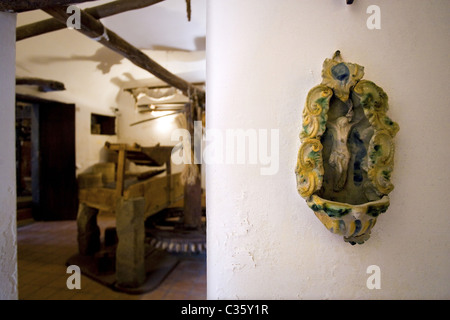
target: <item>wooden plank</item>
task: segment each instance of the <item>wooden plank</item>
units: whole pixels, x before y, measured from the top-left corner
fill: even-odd
[[[144,283],[146,278],[145,257],[145,241],[144,212],[145,200],[142,198],[134,198],[126,201],[122,198],[117,201],[116,211],[116,226],[118,241],[116,252],[116,266],[115,271],[116,281],[116,285],[127,288],[131,288],[138,287]]]
[[[38,86],[38,90],[41,92],[60,91],[65,90],[65,87],[63,83],[58,81],[44,79],[36,78],[16,78],[16,85],[33,85]]]
[[[79,202],[87,205],[87,206],[107,211],[115,211],[116,193],[115,189],[99,188],[90,188],[88,189],[82,189],[78,191],[79,198]]]
[[[85,9],[86,12],[97,19],[105,18],[113,15],[150,6],[165,0],[119,0],[116,1],[93,7]],[[51,18],[21,26],[16,29],[16,41],[22,40],[39,35],[67,28],[66,24],[61,22],[54,18]]]
[[[156,177],[140,183],[132,185],[128,189],[124,191],[124,200],[143,196],[145,199],[145,207],[146,217],[147,217],[169,206],[182,198],[184,194],[183,187],[180,180],[181,174],[178,173],[170,175],[171,180],[170,184],[172,187],[170,196],[165,191],[168,186],[167,177]]]
[[[182,91],[186,96],[190,96],[195,92],[202,103],[205,101],[205,92],[197,88],[192,84],[184,80],[173,74],[153,60],[141,51],[113,32],[105,27],[102,23],[81,9],[81,29],[76,30],[97,41],[115,52],[120,54],[137,66],[151,73],[156,77]],[[58,20],[65,23],[70,15],[66,13],[66,7],[54,7],[43,10]]]
[[[137,164],[155,166],[163,166],[171,157],[171,153],[174,146],[162,146],[158,145],[151,147],[142,147],[137,144],[132,145],[122,144],[113,144],[106,141],[105,147],[109,149],[114,151],[118,151],[123,148],[127,151],[126,158],[131,161]]]
[[[165,169],[162,169],[158,170],[151,170],[139,173],[130,173],[126,172],[126,176],[136,177],[139,181],[141,181],[149,179],[166,171]]]
[[[158,179],[150,180],[151,183],[147,184],[146,188],[144,190],[144,197],[146,201],[146,208],[145,212],[149,214],[163,209],[167,207],[169,200],[165,191],[167,184],[167,180],[163,177]]]
[[[121,197],[123,193],[124,187],[125,166],[125,162],[126,152],[125,148],[121,148],[118,152],[117,174],[116,185],[116,195],[117,197]]]
[[[129,199],[135,197],[141,197],[145,195],[151,196],[151,192],[147,191],[152,187],[158,194],[162,192],[166,188],[167,184],[167,179],[166,175],[161,177],[155,177],[148,180],[137,183],[132,185],[125,190],[123,195],[125,199]],[[182,187],[176,187],[181,185],[180,179],[181,173],[171,174],[170,176],[172,180],[171,183],[173,187],[172,189],[177,193],[181,190],[182,192]],[[162,188],[162,190],[158,190],[158,186]]]
[[[134,151],[138,152],[141,151],[142,148],[137,144],[132,145],[117,143],[111,143],[107,141],[106,143],[105,141],[105,147],[109,149],[114,151],[118,151],[122,149],[129,151]]]
[[[90,2],[95,0],[13,0],[15,1],[7,0],[0,0],[0,11],[15,12],[19,12],[28,11],[50,7],[64,5],[69,5],[77,3]]]
[[[171,155],[172,149],[175,147],[171,146],[156,146],[152,147],[142,147],[142,153],[146,154],[148,157],[152,159],[161,166],[171,159]]]

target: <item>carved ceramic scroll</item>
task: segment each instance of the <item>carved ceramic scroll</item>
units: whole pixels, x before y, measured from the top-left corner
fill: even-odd
[[[296,173],[298,191],[323,224],[332,232],[344,236],[344,240],[352,244],[363,243],[370,237],[370,233],[377,220],[378,215],[386,211],[389,205],[389,194],[393,188],[391,181],[394,157],[394,138],[400,127],[386,115],[388,108],[388,98],[384,91],[371,81],[361,80],[364,74],[364,67],[351,63],[343,62],[338,50],[332,59],[326,59],[323,66],[322,83],[309,91],[303,113],[302,130],[300,134],[301,144],[298,154]]]

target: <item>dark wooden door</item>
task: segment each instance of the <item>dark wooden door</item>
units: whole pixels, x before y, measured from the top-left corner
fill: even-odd
[[[75,166],[75,105],[51,101],[43,101],[34,102],[32,114],[32,181],[33,215],[34,220],[69,220],[76,219],[78,202]]]

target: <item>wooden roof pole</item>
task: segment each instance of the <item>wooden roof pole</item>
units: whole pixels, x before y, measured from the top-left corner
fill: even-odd
[[[64,84],[58,81],[44,79],[34,78],[16,78],[16,85],[34,85],[38,86],[38,90],[42,92],[56,91],[65,90],[65,88]]]
[[[105,18],[110,16],[129,11],[144,8],[163,1],[165,0],[116,0],[118,1],[111,2],[101,5],[84,9],[86,10],[84,11],[97,19]],[[16,41],[22,40],[39,35],[67,28],[66,23],[63,23],[54,18],[51,18],[21,26],[16,29]]]
[[[137,66],[149,72],[158,78],[183,92],[186,96],[190,96],[195,93],[198,97],[200,101],[204,101],[205,97],[205,92],[186,81],[173,74],[153,60],[141,51],[132,45],[112,31],[108,29],[100,22],[81,9],[81,27],[78,31],[102,44],[115,52],[120,54]],[[66,12],[66,6],[47,8],[43,10],[65,24],[69,16]]]
[[[28,11],[50,7],[62,5],[69,5],[77,3],[89,2],[95,0],[12,0],[14,1],[8,0],[0,0],[0,11],[15,12],[21,12]]]

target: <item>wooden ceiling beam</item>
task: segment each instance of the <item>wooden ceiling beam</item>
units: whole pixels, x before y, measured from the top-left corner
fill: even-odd
[[[13,12],[21,12],[35,10],[50,7],[62,5],[71,5],[71,4],[87,2],[96,0],[12,0],[0,0],[0,11]]]
[[[180,90],[187,96],[196,94],[201,105],[204,106],[205,96],[205,92],[188,82],[173,74],[155,61],[112,31],[108,29],[99,21],[81,9],[81,28],[76,30],[81,33],[98,42],[126,58],[137,66],[149,72],[159,79]],[[70,15],[66,13],[66,7],[61,6],[43,9],[46,12],[61,22],[65,23]]]
[[[114,15],[133,10],[144,8],[163,1],[165,0],[116,0],[118,1],[111,2],[101,5],[84,9],[86,10],[84,11],[97,19],[105,18]],[[54,18],[52,18],[21,26],[16,29],[16,41],[24,40],[28,38],[63,29],[67,27],[66,24],[61,22]]]
[[[16,85],[28,85],[37,86],[39,91],[43,92],[58,91],[65,90],[65,88],[64,84],[58,81],[44,79],[34,78],[16,78]]]

